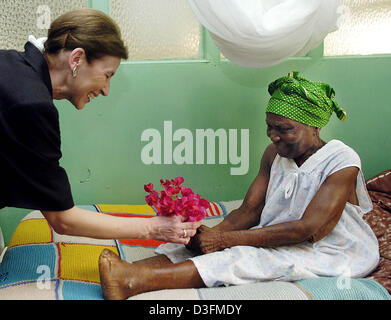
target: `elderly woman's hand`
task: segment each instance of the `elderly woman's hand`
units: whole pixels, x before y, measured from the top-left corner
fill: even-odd
[[[186,246],[189,250],[194,251],[199,254],[205,254],[215,252],[224,249],[224,243],[223,232],[210,228],[202,224],[197,230],[196,235],[191,238],[189,244]]]

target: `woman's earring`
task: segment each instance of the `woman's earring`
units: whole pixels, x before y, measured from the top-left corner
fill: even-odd
[[[73,69],[72,74],[72,75],[75,79],[77,75],[77,67],[76,65]]]

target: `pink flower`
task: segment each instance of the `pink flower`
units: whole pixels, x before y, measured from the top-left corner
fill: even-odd
[[[178,177],[176,178],[172,180],[171,180],[173,185],[177,187],[181,187],[179,186],[184,182],[184,178],[182,177]]]
[[[164,179],[160,179],[160,183],[165,187],[169,187],[171,185],[171,181],[169,180],[165,180],[164,182]]]
[[[159,200],[158,192],[154,190],[150,193],[150,194],[145,197],[145,199],[148,205],[152,206],[157,204]]]
[[[153,191],[153,185],[154,184],[150,183],[146,185],[144,185],[144,190],[149,193]]]
[[[191,188],[188,188],[184,186],[181,187],[181,192],[183,196],[189,196],[187,195],[193,194],[193,192]]]
[[[185,221],[198,221],[203,219],[206,215],[206,210],[209,206],[208,200],[202,199],[200,195],[193,192],[191,188],[188,188],[182,185],[184,181],[184,177],[179,177],[169,180],[159,179],[165,190],[160,191],[160,198],[158,192],[153,189],[153,184],[151,183],[144,185],[144,190],[150,194],[145,198],[148,205],[155,207],[158,215],[168,216],[179,215],[186,217]]]
[[[180,188],[172,187],[170,186],[165,188],[166,193],[170,196],[173,196],[179,193],[180,192]]]

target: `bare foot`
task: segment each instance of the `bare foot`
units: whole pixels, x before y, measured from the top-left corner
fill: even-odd
[[[104,298],[108,300],[123,300],[138,293],[135,289],[132,283],[134,282],[134,267],[132,264],[122,260],[114,253],[110,250],[104,248],[99,258],[99,268],[101,285]]]
[[[165,256],[158,256],[136,262],[134,264],[121,260],[116,254],[106,248],[102,252],[99,258],[99,268],[101,285],[104,298],[111,300],[123,300],[138,294],[155,290],[182,288],[199,288],[205,286],[195,266],[191,260],[176,264],[172,264]]]

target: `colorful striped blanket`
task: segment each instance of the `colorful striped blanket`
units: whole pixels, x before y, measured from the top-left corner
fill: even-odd
[[[130,262],[153,256],[155,248],[162,243],[158,241],[134,239],[122,240],[105,240],[59,235],[52,229],[39,211],[32,211],[18,225],[9,243],[0,266],[0,300],[9,299],[82,300],[103,299],[99,282],[98,258],[103,249],[108,248],[117,254],[123,259]],[[274,281],[237,286],[213,288],[193,289],[164,290],[142,294],[131,298],[133,300],[141,299],[166,300],[216,300],[220,299],[231,300],[262,300],[266,299],[281,300],[299,300],[322,299],[354,300],[358,299],[381,300],[389,300],[390,296],[384,288],[374,280],[361,279],[318,278],[291,282]],[[149,218],[155,215],[155,211],[146,205],[112,205],[98,204],[91,206],[79,206],[86,209],[107,214],[129,217],[138,217]],[[211,202],[204,224],[212,226],[220,222],[228,212],[240,205],[241,201],[232,201],[228,202]]]

